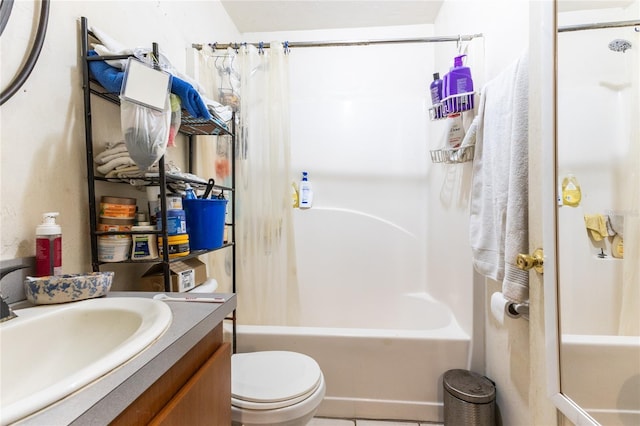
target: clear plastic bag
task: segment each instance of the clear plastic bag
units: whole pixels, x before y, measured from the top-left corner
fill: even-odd
[[[171,114],[171,110],[169,96],[167,96],[164,111],[159,111],[122,99],[120,107],[121,113],[121,126],[127,148],[131,158],[142,171],[147,170],[165,154],[169,137]]]

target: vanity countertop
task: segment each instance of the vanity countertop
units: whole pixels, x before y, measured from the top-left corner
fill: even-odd
[[[187,353],[209,332],[223,321],[238,306],[235,294],[224,294],[216,293],[215,297],[224,297],[226,301],[222,303],[166,302],[171,309],[173,316],[170,326],[159,339],[148,348],[127,362],[96,381],[84,387],[60,401],[17,422],[16,425],[86,425],[109,424],[127,407]],[[110,292],[107,297],[142,297],[151,298],[158,293],[146,292]],[[199,293],[198,297],[211,297],[215,294]],[[166,293],[170,296],[184,296],[184,293]]]

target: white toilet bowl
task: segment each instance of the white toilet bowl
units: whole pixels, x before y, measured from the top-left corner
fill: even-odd
[[[313,417],[323,399],[326,387],[323,375],[316,361],[308,356],[298,353],[286,351],[264,351],[260,352],[232,354],[232,425],[237,426],[241,425],[248,426],[258,425],[301,426],[306,425]]]

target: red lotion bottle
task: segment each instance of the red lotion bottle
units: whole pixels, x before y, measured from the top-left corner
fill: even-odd
[[[62,231],[60,226],[56,222],[56,217],[60,214],[57,212],[50,212],[42,214],[42,223],[36,227],[36,271],[35,275],[39,277],[62,274]]]

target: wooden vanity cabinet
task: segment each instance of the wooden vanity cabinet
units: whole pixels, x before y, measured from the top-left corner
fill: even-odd
[[[164,426],[181,425],[195,426],[199,425],[218,426],[227,426],[231,424],[231,355],[230,344],[222,342],[222,323],[209,333],[188,352],[110,424],[115,425],[160,425]]]

